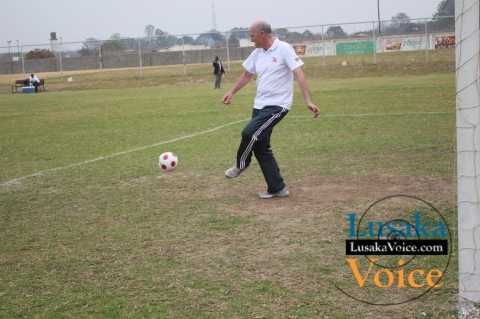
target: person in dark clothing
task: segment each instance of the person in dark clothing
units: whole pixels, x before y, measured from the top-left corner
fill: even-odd
[[[214,81],[214,89],[220,89],[221,85],[221,81],[224,73],[225,73],[222,62],[221,61],[218,56],[216,56],[212,64],[213,65]]]

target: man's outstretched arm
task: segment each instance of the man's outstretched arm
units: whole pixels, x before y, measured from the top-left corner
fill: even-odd
[[[296,79],[301,89],[304,100],[307,105],[307,106],[312,113],[314,113],[315,118],[319,116],[319,108],[313,103],[305,78],[303,70],[300,66],[293,71]]]
[[[223,103],[227,105],[231,103],[234,93],[235,94],[241,89],[252,79],[254,75],[246,71],[244,71],[244,72],[237,81],[231,90],[230,90],[224,95],[223,99]]]

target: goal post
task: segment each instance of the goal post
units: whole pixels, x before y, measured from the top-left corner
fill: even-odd
[[[460,318],[477,318],[480,312],[479,306],[480,302],[480,52],[480,25],[480,0],[455,0],[456,66],[456,112],[457,152],[458,226],[459,290],[459,310]]]

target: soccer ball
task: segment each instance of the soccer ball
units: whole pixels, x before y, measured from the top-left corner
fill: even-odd
[[[171,171],[175,169],[178,164],[178,158],[174,153],[170,152],[163,152],[159,157],[159,166],[162,171]]]

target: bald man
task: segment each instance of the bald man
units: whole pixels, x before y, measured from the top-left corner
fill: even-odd
[[[249,29],[250,37],[256,48],[243,63],[244,72],[233,87],[223,96],[223,103],[227,105],[231,103],[234,95],[242,88],[256,75],[257,79],[257,88],[251,120],[243,130],[241,142],[237,154],[236,165],[224,171],[227,178],[236,178],[250,165],[252,152],[255,154],[267,184],[267,191],[259,193],[259,197],[263,199],[269,199],[277,197],[289,197],[289,192],[281,175],[280,170],[271,150],[270,139],[273,127],[283,119],[290,109],[293,101],[293,79],[296,78],[302,92],[304,100],[309,110],[318,118],[319,109],[312,101],[302,68],[303,63],[289,44],[273,37],[271,26],[263,21],[257,21]]]

